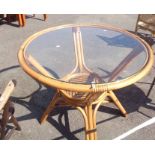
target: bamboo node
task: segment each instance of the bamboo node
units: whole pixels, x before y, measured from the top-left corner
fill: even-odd
[[[86,130],[86,134],[89,134],[97,131],[97,129],[95,127],[94,129],[90,129]]]

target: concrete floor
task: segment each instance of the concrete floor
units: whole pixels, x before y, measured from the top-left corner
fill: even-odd
[[[57,109],[49,119],[44,124],[40,125],[38,121],[45,107],[50,100],[54,90],[52,89],[41,86],[24,72],[20,67],[17,58],[17,54],[20,46],[27,37],[40,30],[53,26],[70,23],[107,23],[130,31],[134,31],[137,15],[107,15],[54,15],[50,14],[46,22],[42,21],[43,17],[42,15],[36,15],[36,18],[28,18],[26,21],[26,25],[23,29],[18,27],[16,22],[11,25],[3,24],[0,25],[0,90],[1,93],[10,79],[17,79],[17,84],[16,89],[12,95],[12,99],[15,103],[16,110],[15,115],[22,128],[21,132],[16,131],[12,136],[11,139],[35,139],[39,140],[44,139],[84,139],[84,126],[82,116],[77,110],[71,109]],[[118,136],[155,116],[155,103],[154,88],[147,99],[146,95],[149,89],[154,76],[154,66],[150,73],[145,77],[134,85],[124,88],[116,92],[121,102],[128,112],[127,118],[122,117],[117,109],[113,104],[109,104],[99,109],[97,116],[97,125],[98,139],[104,140],[109,139],[107,140],[113,139]],[[143,129],[139,130],[124,139],[155,139],[155,123]]]

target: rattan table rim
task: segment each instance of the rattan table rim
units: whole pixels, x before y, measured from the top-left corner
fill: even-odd
[[[139,80],[149,72],[153,64],[154,57],[152,48],[148,45],[148,43],[136,35],[133,34],[125,30],[108,25],[84,24],[69,24],[65,25],[57,26],[49,28],[38,32],[30,36],[22,45],[19,50],[18,55],[18,59],[21,66],[27,74],[28,74],[35,79],[46,85],[54,87],[58,89],[74,91],[85,92],[92,92],[96,91],[101,92],[109,90],[113,90],[122,88],[132,84],[138,81]],[[145,46],[146,49],[148,53],[148,58],[147,58],[145,63],[141,70],[138,71],[134,74],[124,79],[107,83],[99,84],[95,84],[95,91],[93,86],[93,90],[91,84],[68,83],[70,82],[61,81],[58,79],[51,78],[43,75],[36,72],[32,69],[30,67],[27,63],[25,59],[26,58],[25,55],[26,49],[30,42],[32,41],[39,36],[45,33],[52,31],[58,30],[63,28],[76,27],[81,27],[79,26],[84,27],[105,28],[108,29],[123,33],[128,35],[135,39]]]

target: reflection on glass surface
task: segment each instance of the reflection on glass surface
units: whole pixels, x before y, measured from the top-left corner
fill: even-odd
[[[26,51],[26,53],[32,55],[42,66],[56,78],[59,79],[64,76],[73,69],[75,65],[75,61],[74,46],[72,34],[72,29],[64,29],[47,33],[46,33],[38,37],[30,43]]]
[[[94,82],[97,83],[115,81],[123,79],[128,77],[138,72],[144,66],[147,59],[147,54],[146,49],[142,43],[128,35],[123,33],[108,29],[91,28],[87,27],[81,27],[80,30],[82,35],[82,39],[84,60],[86,66],[93,74],[90,75],[91,79],[95,75],[97,78],[97,80],[88,80],[80,81],[81,80],[76,81],[72,80],[70,82],[86,83],[90,83]],[[56,79],[67,81],[63,77],[72,72],[75,67],[76,63],[75,51],[74,46],[74,42],[72,28],[65,28],[59,30],[48,32],[38,37],[32,41],[29,45],[26,50],[26,55],[30,55],[42,66]],[[35,67],[30,66],[35,70]]]

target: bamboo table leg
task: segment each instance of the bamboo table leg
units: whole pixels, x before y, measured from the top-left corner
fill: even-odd
[[[127,113],[126,111],[116,96],[113,91],[109,91],[109,95],[113,101],[113,103],[119,108],[117,109],[121,109],[120,110],[125,117],[126,117]]]
[[[88,107],[86,108],[87,110],[88,126],[88,129],[86,129],[86,134],[87,136],[88,134],[89,140],[95,140],[96,138],[96,121],[93,116],[94,115],[94,111],[91,104],[86,106]]]
[[[60,98],[58,92],[57,92],[48,106],[42,116],[40,120],[41,125],[44,121],[46,121],[47,118],[49,114],[55,107],[55,106],[58,101],[59,99],[60,101]]]
[[[83,108],[81,107],[77,107],[78,110],[82,113],[85,123],[85,139],[88,140],[93,140],[97,139],[96,134],[96,117],[94,117],[94,111],[92,105],[93,104],[89,104],[87,105]]]
[[[93,102],[92,103],[88,101],[88,103],[87,104],[83,106],[73,105],[73,102],[77,102],[73,100],[67,100],[65,101],[65,98],[61,98],[61,94],[59,94],[59,92],[56,93],[49,105],[46,109],[41,118],[40,121],[42,123],[46,120],[49,114],[55,107],[57,102],[63,99],[66,105],[71,105],[78,109],[82,114],[84,119],[85,125],[85,139],[88,140],[95,140],[97,139],[96,122],[96,115],[99,108],[101,104],[102,104],[107,101],[106,98],[106,97],[110,97],[113,101],[115,105],[119,108],[123,115],[124,114],[126,117],[127,113],[121,104],[118,99],[115,95],[113,91],[105,91]]]

